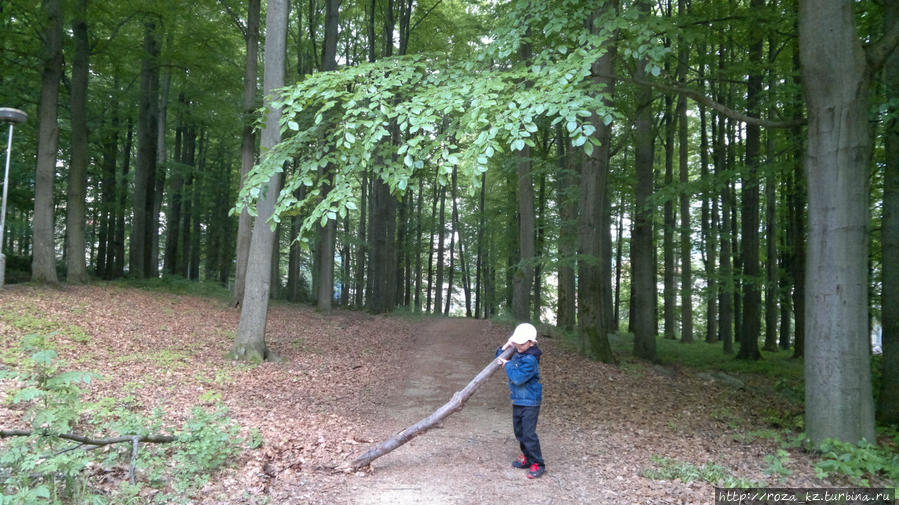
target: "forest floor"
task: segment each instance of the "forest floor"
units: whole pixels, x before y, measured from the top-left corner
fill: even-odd
[[[428,432],[378,460],[365,472],[341,473],[333,469],[434,411],[485,367],[511,332],[511,326],[482,320],[401,316],[374,316],[363,312],[339,310],[325,316],[306,306],[274,302],[269,311],[266,342],[284,361],[249,365],[227,360],[240,314],[224,299],[100,283],[88,286],[51,288],[15,284],[0,291],[0,351],[12,349],[33,320],[53,329],[59,353],[69,368],[95,371],[104,377],[88,386],[89,398],[130,396],[132,404],[147,411],[162,408],[173,427],[180,424],[194,405],[224,404],[244,430],[258,429],[264,444],[240,455],[192,499],[201,504],[487,504],[513,500],[547,504],[642,503],[713,503],[715,485],[704,481],[654,480],[646,472],[679,463],[694,469],[717,463],[729,477],[781,487],[817,487],[840,485],[815,478],[813,456],[796,448],[781,454],[769,419],[789,418],[797,409],[776,393],[773,378],[742,376],[743,386],[726,384],[685,367],[660,366],[632,360],[618,366],[586,360],[558,339],[541,338],[544,397],[538,429],[548,472],[536,481],[510,466],[519,453],[511,428],[511,411],[503,373],[495,374],[460,411],[449,417],[442,428]],[[6,403],[7,385],[0,383],[0,429],[18,428],[21,411]]]

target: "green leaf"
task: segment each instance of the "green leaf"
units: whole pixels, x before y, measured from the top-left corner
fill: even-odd
[[[513,141],[510,147],[512,151],[519,151],[523,149],[525,145],[525,141],[522,139],[515,139],[517,140]]]
[[[289,122],[288,120],[288,125],[289,129],[295,131],[299,131],[299,126],[297,122],[292,120],[290,120]]]
[[[584,145],[584,151],[587,156],[591,156],[594,150],[594,145],[590,142],[586,142]]]
[[[29,401],[45,396],[46,392],[42,390],[35,388],[26,388],[19,391],[14,395],[12,400],[14,404],[25,401],[25,402]]]
[[[569,133],[573,132],[577,129],[578,125],[576,121],[569,121],[566,126],[567,129]]]
[[[346,141],[350,143],[350,144],[355,143],[356,139],[354,135],[350,132],[348,130],[345,134],[345,137]]]
[[[87,372],[75,371],[67,371],[56,375],[48,379],[46,383],[48,387],[62,385],[69,385],[78,382],[90,383],[93,375]]]

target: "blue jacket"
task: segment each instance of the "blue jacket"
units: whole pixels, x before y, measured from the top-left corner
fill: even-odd
[[[542,386],[540,382],[539,361],[542,351],[535,345],[522,353],[514,353],[509,361],[504,367],[509,382],[510,396],[513,405],[524,406],[539,406],[542,401]],[[499,347],[496,352],[497,357],[504,351]]]

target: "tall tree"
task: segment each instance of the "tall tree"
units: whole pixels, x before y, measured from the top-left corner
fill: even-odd
[[[334,260],[336,237],[336,219],[329,219],[321,229],[318,252],[318,279],[317,306],[318,310],[327,311],[331,309],[334,285]],[[336,56],[338,29],[338,0],[325,0],[326,8],[324,41],[322,49],[322,70],[327,72],[336,70],[337,66]],[[323,170],[325,180],[321,195],[326,196],[331,189],[333,182],[333,167],[329,164]]]
[[[611,234],[607,210],[610,205],[609,196],[609,179],[611,152],[612,124],[593,113],[590,124],[594,127],[597,146],[589,153],[582,167],[580,180],[581,188],[579,215],[579,248],[581,261],[578,262],[578,328],[592,357],[607,362],[615,362],[608,340],[612,301],[609,296],[611,283],[611,265],[605,249],[610,246]],[[606,51],[593,65],[594,78],[598,88],[605,95],[604,104],[610,107],[614,89],[614,80],[607,76],[613,75],[617,56],[616,35],[612,35],[605,43]],[[598,35],[601,31],[601,21],[603,17],[617,14],[618,2],[613,0],[594,12],[590,24],[591,32]]]
[[[71,92],[71,162],[68,176],[66,213],[66,247],[67,283],[82,283],[88,280],[85,256],[85,226],[86,184],[87,168],[89,155],[88,148],[87,101],[89,61],[90,50],[86,17],[88,5],[87,0],[78,0],[74,10],[74,17],[72,29],[74,38],[74,52],[72,65]]]
[[[241,162],[240,181],[242,186],[248,173],[255,161],[256,140],[253,124],[253,114],[256,107],[256,99],[258,64],[258,48],[260,13],[260,0],[249,0],[245,35],[246,55],[244,71],[244,84],[242,98],[242,115],[243,125],[241,139]],[[242,301],[245,287],[245,280],[251,236],[252,219],[248,212],[245,208],[239,215],[236,251],[236,270],[233,296],[235,305]]]
[[[853,443],[863,439],[874,441],[874,413],[870,369],[867,269],[868,176],[872,149],[872,131],[868,118],[872,74],[877,71],[899,42],[899,24],[893,23],[880,41],[864,49],[856,29],[852,0],[799,0],[799,33],[803,87],[808,107],[808,142],[805,166],[808,181],[809,227],[806,298],[806,318],[808,332],[805,344],[806,427],[809,438],[817,444],[830,437]]]
[[[881,306],[882,322],[882,339],[883,349],[881,386],[877,409],[878,417],[883,424],[899,424],[899,358],[899,312],[894,309],[899,302],[899,257],[896,253],[899,249],[899,51],[894,50],[887,60],[884,73],[884,88],[889,108],[887,121],[884,126],[886,159],[884,178],[884,186],[882,226],[882,246],[883,277]],[[899,23],[899,2],[885,2],[884,25],[887,29]]]
[[[742,284],[743,295],[741,307],[742,319],[739,335],[740,346],[737,355],[738,359],[760,359],[759,344],[761,312],[759,242],[759,169],[761,149],[761,133],[759,125],[751,123],[746,125],[745,152],[745,162],[741,177],[742,192],[741,225],[741,258],[742,270],[745,280]],[[754,68],[749,74],[747,86],[747,108],[752,115],[758,116],[763,76],[760,69]],[[749,58],[751,62],[760,62],[762,58],[763,38],[759,30],[751,30],[749,50]],[[751,0],[751,8],[756,12],[765,6],[765,0]]]
[[[687,103],[685,94],[680,94],[676,106],[676,112],[678,123],[678,157],[680,192],[680,247],[681,269],[681,342],[688,343],[693,342],[692,269],[692,252],[690,218],[690,194],[686,189],[689,179],[688,146],[688,124]],[[685,85],[689,53],[689,49],[685,37],[678,37],[678,52],[677,79],[680,85]],[[678,16],[686,16],[686,0],[678,0]]]
[[[140,80],[140,96],[138,120],[138,141],[134,180],[134,212],[131,239],[130,273],[134,276],[145,278],[155,274],[156,268],[151,263],[153,235],[156,231],[152,229],[155,196],[157,149],[159,69],[157,60],[160,50],[157,38],[158,20],[152,18],[145,21]]]
[[[244,298],[241,305],[241,313],[238,331],[231,354],[237,360],[261,361],[270,356],[265,341],[265,332],[271,275],[271,263],[274,234],[269,221],[273,214],[280,187],[281,173],[277,172],[270,178],[264,198],[258,203],[251,240]],[[280,126],[281,108],[272,105],[274,91],[284,85],[286,56],[286,36],[288,21],[288,0],[269,0],[267,6],[263,88],[267,110],[265,125],[261,133],[261,148],[265,150],[273,148],[280,140]]]
[[[513,272],[512,283],[512,300],[511,309],[513,317],[520,321],[529,321],[531,314],[531,288],[533,284],[534,270],[533,263],[536,249],[535,238],[535,228],[536,224],[534,194],[532,175],[531,146],[523,145],[517,154],[518,233],[519,253],[519,261]],[[529,42],[522,41],[519,50],[519,58],[526,63],[530,60],[532,50]]]
[[[653,227],[653,212],[648,203],[653,187],[652,90],[645,86],[638,89],[634,127],[634,140],[636,180],[634,188],[635,194],[634,229],[631,242],[632,280],[631,296],[633,301],[634,324],[632,328],[635,336],[634,343],[634,355],[649,360],[656,360],[655,302],[656,296]],[[634,73],[635,78],[639,80],[646,79],[648,62],[644,60],[637,63]],[[648,13],[650,9],[649,4],[646,0],[640,0],[637,7],[644,13]]]
[[[33,245],[32,280],[38,282],[57,283],[57,278],[55,265],[53,192],[58,140],[58,126],[57,121],[59,84],[62,73],[63,61],[62,49],[63,23],[59,0],[42,0],[42,12],[46,19],[44,34],[44,56],[39,107],[38,111],[39,123],[33,226]]]

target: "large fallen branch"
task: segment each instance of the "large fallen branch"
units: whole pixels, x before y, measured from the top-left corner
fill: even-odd
[[[0,438],[27,436],[35,434],[45,436],[50,436],[79,443],[81,445],[62,451],[65,452],[87,445],[93,448],[121,443],[131,443],[132,449],[130,466],[128,476],[129,481],[133,484],[135,483],[136,461],[140,443],[168,443],[176,441],[177,437],[166,435],[126,435],[118,437],[99,439],[95,439],[79,435],[63,433],[61,434],[52,434],[40,432],[35,433],[29,430],[0,430]]]
[[[396,449],[416,437],[435,427],[444,419],[453,413],[462,409],[467,401],[476,391],[480,385],[501,367],[495,358],[473,379],[469,382],[467,386],[454,394],[451,400],[439,408],[427,417],[401,431],[389,439],[368,450],[342,469],[347,470],[358,470],[368,465],[376,459]],[[499,356],[504,359],[509,359],[516,349],[510,346]]]

